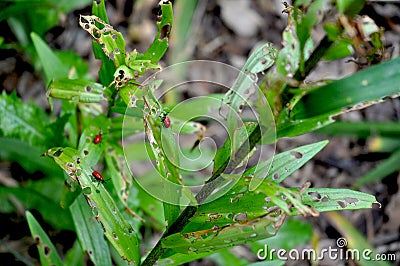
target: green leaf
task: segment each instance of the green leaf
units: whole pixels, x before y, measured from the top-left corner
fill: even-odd
[[[187,233],[176,233],[162,239],[162,244],[164,248],[169,248],[181,253],[191,254],[192,253],[199,253],[208,251],[212,251],[223,248],[244,244],[250,241],[254,241],[273,236],[280,225],[280,221],[281,217],[264,216],[253,220],[247,220],[242,223],[236,223],[228,225],[222,228],[213,228],[205,230]]]
[[[84,258],[84,254],[80,245],[79,241],[76,240],[73,245],[67,252],[65,256],[64,263],[66,265],[76,265],[78,266],[83,265],[82,262]]]
[[[103,236],[103,231],[99,223],[98,223],[88,207],[83,196],[77,197],[74,203],[70,207],[71,213],[75,224],[76,232],[82,248],[89,256],[92,261],[95,265],[111,265],[111,259],[110,254],[107,243]]]
[[[309,223],[301,221],[295,218],[291,218],[286,220],[275,236],[262,240],[257,241],[253,243],[250,243],[251,249],[255,255],[259,249],[264,247],[264,245],[267,245],[269,249],[273,248],[277,249],[282,248],[286,250],[292,249],[304,244],[311,240],[313,233],[312,227]]]
[[[125,64],[125,55],[126,57],[125,46],[126,46],[125,41],[121,33],[113,29],[113,27],[96,16],[93,15],[89,16],[82,16],[81,14],[79,21],[80,26],[91,35],[96,42],[100,45],[105,55],[114,62],[115,68]]]
[[[391,153],[397,151],[400,147],[400,138],[385,137],[381,137],[377,136],[379,137],[371,137],[367,139],[367,144],[369,153],[370,152],[374,152]]]
[[[302,73],[306,57],[306,44],[309,40],[311,35],[312,28],[319,22],[319,17],[315,14],[318,14],[325,9],[329,2],[328,0],[316,0],[311,3],[307,3],[308,7],[307,8],[307,12],[301,15],[298,7],[303,4],[305,4],[300,1],[295,1],[294,16],[296,23],[296,31],[300,44],[300,53],[299,68]]]
[[[328,48],[323,58],[325,60],[335,60],[349,56],[353,54],[353,50],[351,41],[346,40],[339,40]]]
[[[311,38],[308,39],[304,45],[303,49],[300,42],[297,37],[296,28],[296,23],[290,21],[294,20],[293,13],[289,12],[288,24],[282,33],[282,40],[283,48],[279,52],[277,56],[276,65],[276,71],[284,77],[293,77],[296,71],[299,67],[300,60],[302,60],[302,56],[308,59],[309,53],[313,47],[313,42]],[[304,51],[304,55],[302,54],[301,49],[305,50]]]
[[[174,3],[174,15],[176,23],[175,24],[171,31],[171,45],[169,49],[169,63],[175,63],[182,62],[188,60],[188,52],[185,52],[190,44],[191,37],[194,32],[193,28],[195,28],[196,24],[194,20],[197,17],[195,16],[198,4],[198,0],[192,1],[186,1],[178,1]]]
[[[259,178],[279,184],[283,181],[312,158],[329,143],[326,140],[292,149],[292,150],[280,153],[276,155],[267,161],[261,162],[245,171],[244,176],[248,176],[252,177]]]
[[[382,162],[377,166],[371,170],[366,174],[357,180],[353,186],[358,187],[365,184],[379,181],[391,174],[397,172],[400,168],[400,150],[395,151],[390,157]]]
[[[39,252],[41,265],[60,265],[64,265],[60,257],[57,252],[57,250],[50,240],[46,233],[44,231],[34,217],[29,211],[26,211],[26,216],[29,226],[32,235],[36,242]]]
[[[105,154],[105,158],[108,170],[109,170],[112,177],[112,181],[117,194],[120,201],[125,207],[125,208],[129,209],[127,200],[131,191],[133,181],[126,164],[125,155],[121,147],[116,145],[108,144],[107,151]],[[137,153],[140,153],[140,150],[136,150]]]
[[[111,196],[101,183],[96,182],[92,176],[93,170],[90,168],[77,150],[68,147],[66,148],[53,148],[48,151],[47,155],[54,159],[59,166],[73,179],[78,181],[93,213],[97,221],[101,222],[106,237],[122,257],[137,264],[139,263],[139,250],[137,234],[130,224],[126,221],[120,212],[115,202]]]
[[[83,58],[72,51],[59,51],[61,52],[57,52],[57,54],[58,58],[62,61],[64,65],[68,66],[69,69],[74,69],[74,74],[73,78],[78,78],[82,79],[86,77],[89,69],[89,66],[87,62]]]
[[[115,72],[116,68],[112,60],[110,60],[108,56],[104,53],[100,44],[93,40],[92,42],[93,52],[96,59],[100,59],[102,62],[101,67],[99,71],[99,77],[102,84],[106,86],[110,84],[113,80],[113,76],[110,74]],[[106,23],[109,23],[106,11],[105,4],[104,0],[98,1],[93,1],[92,8],[92,14],[98,17]]]
[[[324,212],[338,210],[351,210],[360,209],[371,208],[375,205],[380,205],[376,200],[375,196],[365,193],[357,191],[346,189],[324,188],[308,188],[302,195],[302,199],[303,203],[311,206],[315,209],[320,212]]]
[[[363,107],[381,100],[385,97],[390,96],[394,96],[400,93],[400,89],[396,84],[400,84],[400,57],[368,68],[343,79],[332,82],[311,91],[301,99],[299,103],[295,106],[291,113],[291,117],[297,119],[303,119],[326,114],[338,114],[345,111],[347,107],[352,107],[352,109]]]
[[[30,35],[44,70],[46,77],[47,84],[54,79],[58,79],[67,78],[69,69],[63,63],[57,56],[40,37],[40,36],[33,32]]]
[[[336,136],[334,135],[356,136],[360,138],[366,138],[370,136],[379,135],[387,137],[398,138],[400,137],[400,123],[396,122],[379,122],[369,121],[355,122],[337,121],[327,126],[322,128],[317,131],[318,133]]]
[[[0,136],[9,137],[20,139],[30,144],[36,144],[42,146],[46,142],[46,138],[50,135],[46,130],[46,125],[49,121],[48,117],[44,112],[44,111],[34,104],[25,104],[17,97],[15,92],[9,95],[7,95],[4,90],[0,97]]]
[[[107,98],[104,93],[105,87],[98,83],[93,82],[81,79],[61,79],[59,80],[54,80],[50,83],[48,93],[48,97],[53,97],[53,98],[69,100],[76,102],[95,103],[107,100]]]
[[[160,19],[157,23],[157,27],[158,31],[157,32],[154,40],[150,47],[146,51],[143,55],[139,55],[137,59],[148,59],[153,63],[157,63],[162,58],[166,51],[168,47],[168,40],[169,36],[173,23],[173,16],[172,3],[169,1],[160,1],[161,14],[159,18]]]
[[[294,120],[287,119],[279,120],[279,123],[277,125],[277,139],[285,137],[294,137],[303,134],[322,128],[335,122],[333,119],[331,114],[325,114],[313,117],[304,119]]]

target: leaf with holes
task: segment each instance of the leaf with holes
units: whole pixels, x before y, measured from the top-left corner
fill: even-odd
[[[105,93],[104,95],[105,90],[104,86],[98,83],[81,79],[61,79],[59,80],[54,80],[50,83],[47,95],[49,97],[60,99],[70,100],[75,102],[92,103],[96,103],[107,100]]]
[[[96,59],[100,59],[102,62],[101,67],[99,71],[99,78],[102,84],[106,85],[110,84],[113,80],[110,74],[115,72],[116,68],[113,61],[104,53],[100,44],[93,40],[92,42],[93,52]],[[92,6],[92,14],[98,17],[104,21],[104,22],[109,23],[106,11],[105,2],[104,0],[100,0],[98,1],[93,1]]]
[[[103,236],[103,231],[100,224],[96,220],[93,216],[85,201],[84,197],[81,194],[74,202],[70,207],[70,209],[73,219],[78,237],[79,242],[82,248],[89,256],[92,262],[96,265],[111,265],[111,259],[110,255],[109,248],[106,241]]]
[[[137,59],[140,60],[144,59],[145,60],[149,60],[154,64],[158,62],[162,57],[165,53],[168,47],[168,40],[169,36],[173,23],[173,16],[172,3],[167,0],[161,0],[160,3],[160,7],[161,13],[159,17],[159,21],[157,23],[157,27],[158,31],[153,42],[146,52],[142,55],[138,55]]]
[[[121,257],[128,261],[132,261],[138,265],[140,256],[139,252],[138,239],[136,232],[128,222],[124,218],[113,199],[101,182],[98,182],[92,175],[93,171],[81,157],[79,152],[71,148],[67,147],[65,148],[53,148],[48,150],[46,154],[55,160],[58,165],[74,180],[78,181],[81,187],[85,197],[97,221],[101,223],[105,235],[109,241],[117,251]]]
[[[40,259],[41,265],[64,265],[60,257],[57,252],[57,250],[49,238],[40,225],[34,217],[28,210],[25,213],[31,233],[36,242],[38,248]]]
[[[338,210],[347,210],[364,209],[371,208],[375,205],[380,207],[380,203],[377,202],[375,196],[365,193],[348,189],[322,188],[308,188],[302,195],[302,199],[303,203],[308,205],[321,212],[331,211]],[[294,214],[298,212],[294,212]]]
[[[198,253],[217,250],[223,248],[239,245],[273,236],[275,234],[282,224],[284,216],[282,214],[273,212],[257,218],[240,222],[234,223],[221,227],[217,226],[209,229],[185,233],[177,233],[162,239],[162,244],[164,248],[170,248],[177,252],[189,254],[194,253]]]
[[[96,16],[92,15],[88,16],[82,16],[81,14],[79,21],[80,26],[92,36],[96,42],[98,42],[102,48],[103,52],[114,62],[115,68],[125,64],[125,54],[126,56],[125,48],[126,44],[124,39],[121,33],[117,31],[111,26]]]

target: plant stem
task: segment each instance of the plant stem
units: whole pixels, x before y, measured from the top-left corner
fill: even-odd
[[[333,41],[329,40],[328,36],[326,34],[325,37],[321,40],[319,44],[310,56],[306,62],[302,71],[298,68],[293,77],[295,80],[299,81],[303,81],[314,68],[324,55],[333,43]]]
[[[187,206],[170,227],[166,230],[161,238],[144,261],[142,265],[153,265],[164,253],[166,249],[162,247],[161,241],[168,236],[180,232],[189,222],[196,212],[199,207],[224,179],[219,178],[223,172],[229,173],[236,168],[261,139],[262,136],[260,127],[258,124],[248,137],[248,142],[243,143],[235,154],[233,160],[230,160],[230,157],[226,159],[224,163],[220,166],[206,182],[203,187],[196,196],[196,199],[199,205],[193,206]]]

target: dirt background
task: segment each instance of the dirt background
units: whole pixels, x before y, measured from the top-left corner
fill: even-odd
[[[245,1],[211,0],[200,1],[193,18],[193,29],[185,46],[178,51],[173,38],[171,48],[162,61],[166,65],[186,59],[205,59],[219,61],[241,68],[245,62],[252,48],[262,42],[268,41],[281,48],[281,34],[287,23],[287,14],[281,12],[284,8],[280,1]],[[291,148],[325,139],[330,139],[329,145],[313,159],[287,179],[286,186],[299,186],[309,179],[315,187],[350,188],[357,178],[362,176],[379,163],[382,159],[387,158],[388,154],[367,153],[366,141],[347,137],[328,137],[312,133],[289,139],[281,139],[277,144],[277,152],[285,151]],[[400,179],[399,173],[394,173],[378,183],[362,186],[359,190],[375,195],[382,205],[380,209],[341,212],[350,222],[364,234],[380,253],[396,253],[398,266],[400,258],[400,193],[399,189]],[[114,0],[107,3],[108,14],[111,24],[126,37],[128,50],[135,48],[143,52],[152,41],[156,31],[154,24],[157,12],[157,1],[149,0],[140,5],[132,1]],[[1,50],[0,55],[0,89],[10,92],[15,90],[25,102],[32,101],[47,109],[49,108],[45,93],[46,89],[40,74],[36,73],[23,52],[12,50]],[[79,14],[90,14],[90,7],[70,13],[60,21],[59,25],[46,34],[46,41],[52,48],[75,51],[90,63],[90,74],[96,78],[100,61],[95,60],[91,51],[91,41],[88,34],[81,29],[78,24]],[[399,56],[400,32],[400,5],[393,3],[369,2],[360,14],[370,16],[379,26],[385,28],[385,47],[390,59]],[[338,119],[349,121],[398,121],[400,116],[400,99],[391,99],[370,107],[341,115]],[[330,78],[335,79],[345,76],[357,70],[357,65],[340,60],[333,62],[321,62],[308,78],[309,80]],[[341,235],[323,214],[318,218],[307,219],[313,226],[314,233],[319,236],[321,246],[335,246],[335,242]],[[14,245],[26,245],[22,232],[7,231],[2,230],[1,239],[16,239]],[[6,41],[16,41],[6,23],[1,22],[2,36],[6,37]],[[241,256],[253,256],[246,247],[237,247],[236,249]],[[213,265],[212,261],[204,259],[199,262],[193,262],[192,265]],[[322,31],[317,29],[314,35],[316,43],[322,38]],[[342,265],[337,262],[324,261],[322,265]],[[11,172],[20,170],[17,165],[9,168]],[[299,261],[291,265],[299,265]]]

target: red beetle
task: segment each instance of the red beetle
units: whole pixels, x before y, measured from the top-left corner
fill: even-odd
[[[102,138],[102,132],[101,132],[95,136],[93,140],[94,144],[99,144],[101,142]]]
[[[163,120],[163,123],[166,128],[169,128],[170,126],[170,122],[171,124],[170,119],[167,115],[166,115]]]
[[[101,182],[105,182],[104,178],[102,176],[99,172],[95,171],[93,171],[92,174],[93,177],[97,180]]]

